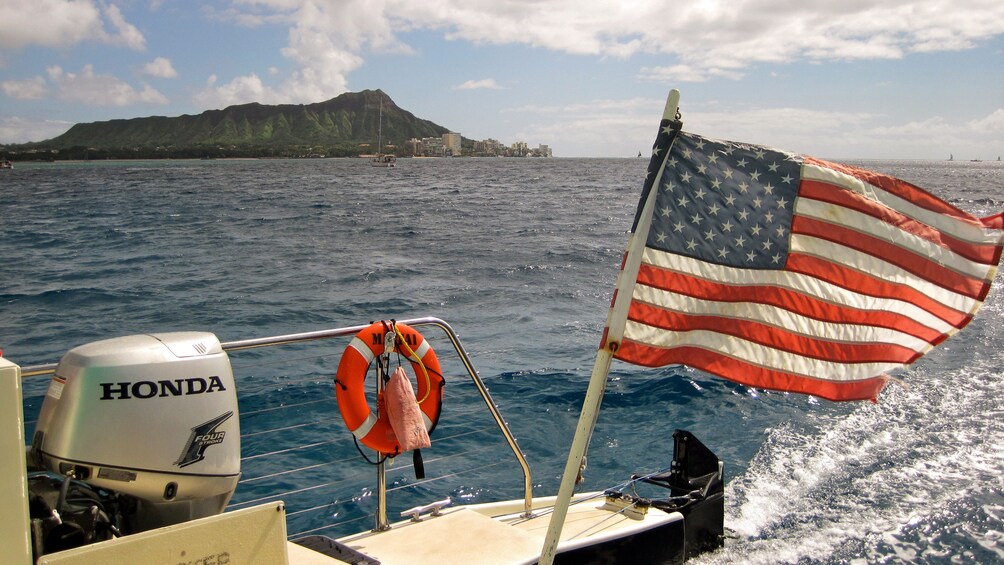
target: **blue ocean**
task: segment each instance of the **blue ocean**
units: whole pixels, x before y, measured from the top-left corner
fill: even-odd
[[[25,163],[0,173],[0,350],[22,367],[53,362],[74,346],[115,336],[182,330],[213,331],[223,342],[428,316],[443,318],[454,327],[531,466],[535,496],[555,494],[601,334],[645,171],[647,159],[400,159],[395,169],[375,169],[361,159]],[[644,369],[615,362],[590,451],[582,490],[598,490],[624,482],[635,471],[655,471],[670,463],[674,429],[690,429],[726,462],[726,526],[733,532],[724,549],[700,559],[702,563],[1004,562],[1004,296],[996,287],[971,325],[900,374],[875,403],[834,403],[816,398],[750,389],[682,367]],[[244,475],[230,504],[234,508],[280,499],[287,505],[289,533],[338,536],[373,527],[375,472],[357,450],[338,413],[331,383],[347,338],[231,353],[239,391]],[[442,418],[424,455],[427,478],[417,480],[409,457],[398,458],[388,470],[390,517],[411,506],[449,497],[456,502],[481,502],[522,497],[522,474],[459,360],[440,333],[427,331],[447,377]],[[866,161],[853,164],[903,177],[980,217],[1004,210],[1004,166],[999,162]],[[25,412],[29,438],[49,378],[25,378]]]

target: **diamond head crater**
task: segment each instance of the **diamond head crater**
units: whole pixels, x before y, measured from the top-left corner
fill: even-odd
[[[251,103],[175,117],[156,116],[76,124],[63,134],[48,140],[21,144],[0,145],[0,157],[15,160],[62,160],[196,158],[253,158],[358,157],[382,153],[400,156],[498,156],[513,157],[552,156],[545,144],[532,149],[522,141],[507,147],[492,139],[477,141],[465,138],[443,126],[419,117],[400,107],[380,89],[345,93],[326,101],[310,104],[290,104],[270,105]]]

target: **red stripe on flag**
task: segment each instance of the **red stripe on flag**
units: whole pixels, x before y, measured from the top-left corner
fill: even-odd
[[[886,383],[886,376],[879,376],[857,381],[832,381],[816,379],[761,367],[708,350],[689,346],[667,349],[653,347],[630,341],[624,340],[614,358],[645,366],[656,367],[673,364],[684,364],[741,384],[759,388],[808,394],[836,401],[861,400],[875,400]]]
[[[846,228],[842,226],[796,215],[792,221],[791,232],[811,236],[838,243],[852,249],[878,257],[882,260],[899,267],[927,281],[962,295],[982,301],[990,287],[989,282],[979,279],[974,279],[941,266],[914,252],[910,249],[898,246],[866,234]]]
[[[949,307],[912,288],[877,278],[873,276],[849,269],[817,257],[800,254],[790,254],[786,266],[788,271],[814,277],[848,290],[873,297],[898,300],[911,303],[957,328],[965,326],[971,319],[972,315]]]
[[[842,189],[834,190],[834,185],[814,180],[805,180],[800,185],[799,196],[840,206],[857,211],[950,250],[972,261],[988,264],[995,264],[999,261],[1000,247],[993,245],[981,245],[963,241],[921,222],[912,219],[882,204],[855,192]],[[978,222],[970,221],[974,225]]]
[[[708,330],[806,357],[842,363],[895,363],[908,364],[920,357],[923,353],[892,343],[851,343],[843,341],[832,341],[800,335],[781,328],[750,320],[704,315],[681,314],[633,300],[628,315],[628,319],[665,330],[684,332],[696,330]]]
[[[886,175],[843,164],[829,162],[811,157],[803,156],[804,162],[831,169],[846,174],[912,203],[922,208],[964,221],[971,222],[973,217],[969,214],[929,193],[925,190],[905,181]]]
[[[1004,213],[1000,213],[995,215],[983,218],[979,221],[986,227],[1000,230],[1004,229]],[[997,248],[1000,250],[1000,247]]]
[[[931,343],[939,343],[944,337],[941,332],[932,329],[910,318],[892,312],[856,309],[827,302],[793,290],[765,285],[727,285],[657,268],[643,263],[637,278],[638,283],[697,298],[722,302],[749,302],[770,305],[821,321],[882,327],[900,331]]]

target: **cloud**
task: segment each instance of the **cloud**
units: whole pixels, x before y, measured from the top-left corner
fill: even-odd
[[[686,129],[708,136],[771,146],[791,151],[811,154],[821,157],[836,157],[861,156],[857,151],[875,137],[868,132],[886,117],[875,114],[816,110],[792,107],[776,107],[772,108],[754,108],[724,112],[687,112],[684,117]]]
[[[44,98],[48,93],[48,89],[44,77],[37,76],[29,79],[19,80],[11,80],[0,82],[0,89],[9,97],[22,100],[31,100]]]
[[[418,2],[388,2],[390,13],[413,26],[441,30],[449,38],[480,44],[523,44],[567,53],[622,58],[638,54],[663,55],[670,59],[667,65],[642,69],[642,77],[655,80],[700,81],[715,77],[741,79],[743,70],[760,63],[865,59],[896,59],[912,52],[949,51],[972,48],[980,41],[1004,32],[1004,4],[995,0],[905,0],[881,3],[807,2],[800,0],[710,0],[670,5],[664,2],[626,3],[604,0],[540,2],[496,2],[488,0],[445,0]]]
[[[952,151],[958,158],[996,159],[987,148],[1004,146],[1004,108],[997,109],[985,116],[963,121],[955,121],[939,116],[898,123],[881,114],[815,110],[795,107],[767,107],[714,111],[714,103],[703,110],[684,108],[683,118],[685,130],[711,137],[771,146],[829,159],[886,158],[943,159]],[[634,156],[640,151],[646,155],[656,135],[655,118],[663,112],[664,99],[633,98],[621,100],[604,99],[569,105],[527,106],[505,109],[508,114],[532,114],[533,118],[520,121],[531,125],[509,134],[510,138],[531,139],[554,146],[559,139],[561,156],[597,157],[612,156]]]
[[[490,79],[473,80],[469,80],[457,86],[456,88],[462,90],[491,89],[502,89],[502,87],[498,85],[494,79],[488,78]]]
[[[217,86],[218,79],[217,75],[211,75],[207,81],[205,88],[193,97],[193,101],[201,107],[206,108],[217,109],[233,105],[252,102],[271,103],[279,103],[276,93],[267,88],[256,74],[238,77],[223,86]]]
[[[99,106],[125,106],[135,104],[168,104],[167,98],[149,85],[145,85],[139,90],[112,75],[95,74],[92,65],[85,65],[79,73],[68,73],[58,66],[48,67],[49,80],[56,86],[58,98],[67,101]]]
[[[24,143],[49,139],[65,133],[73,124],[69,122],[49,120],[31,120],[19,117],[5,116],[0,116],[0,143]]]
[[[0,20],[0,49],[19,49],[34,45],[55,48],[69,47],[85,41],[96,41],[123,46],[140,51],[145,49],[145,39],[140,31],[126,20],[121,11],[116,5],[100,3],[87,0],[16,0],[4,3]]]
[[[411,49],[397,40],[392,30],[392,11],[385,3],[363,0],[325,3],[308,0],[257,0],[250,5],[240,5],[214,16],[248,26],[285,24],[289,26],[288,42],[281,52],[296,68],[283,79],[266,84],[256,73],[236,77],[218,86],[216,80],[194,96],[194,102],[202,108],[217,108],[233,104],[253,102],[276,103],[311,103],[332,98],[348,90],[347,75],[364,64],[362,53],[368,51],[410,53]],[[268,71],[269,76],[278,76]]]
[[[115,5],[107,5],[104,9],[104,14],[115,29],[117,33],[108,35],[106,41],[113,43],[121,44],[138,51],[143,51],[146,47],[145,39],[141,32],[134,26],[126,21],[122,14],[120,9]]]
[[[157,57],[152,61],[143,66],[142,73],[146,75],[159,78],[175,78],[179,75],[174,68],[170,60],[164,57]]]
[[[99,9],[93,3],[68,0],[39,0],[17,2],[3,7],[3,16],[0,20],[0,48],[9,49],[17,49],[32,45],[39,45],[49,47],[65,47],[99,36],[103,28]]]
[[[937,116],[900,124],[869,125],[862,134],[864,146],[870,150],[870,154],[881,155],[893,147],[898,151],[908,150],[920,155],[942,158],[949,153],[965,158],[996,158],[996,154],[988,154],[1004,146],[1004,108],[1000,108],[985,116],[962,122],[954,122],[941,116]]]
[[[460,6],[438,12],[451,36],[481,43],[523,43],[569,53],[622,57],[642,53],[668,56],[674,63],[642,70],[648,79],[698,81],[714,77],[741,78],[743,69],[764,62],[781,63],[802,60],[808,61],[899,58],[910,52],[965,49],[1004,30],[1004,4],[985,0],[969,0],[953,4],[944,0],[923,0],[868,4],[811,2],[796,0],[710,0],[671,7],[657,2],[626,8],[606,2],[546,3],[519,6],[518,13],[502,2],[487,7],[471,2],[469,11]],[[490,13],[472,14],[486,8]]]
[[[703,82],[716,77],[739,80],[745,75],[741,71],[722,68],[704,68],[687,64],[680,64],[671,66],[643,67],[637,75],[639,79],[663,82]]]
[[[624,59],[637,55],[664,57],[667,64],[643,66],[636,76],[643,80],[666,82],[696,82],[719,78],[737,80],[758,64],[865,59],[895,59],[916,52],[970,49],[981,41],[1004,32],[1004,3],[997,0],[901,0],[886,3],[808,2],[801,0],[708,0],[680,5],[657,1],[626,3],[615,0],[506,1],[488,0],[347,0],[339,2],[317,2],[313,0],[251,0],[236,2],[225,9],[203,8],[210,17],[247,26],[288,25],[288,43],[281,53],[295,65],[284,78],[263,69],[270,82],[264,83],[257,73],[236,77],[199,93],[195,98],[202,107],[256,101],[304,103],[327,99],[347,90],[349,74],[363,66],[366,52],[414,52],[399,38],[420,30],[444,35],[447,39],[476,44],[521,45],[572,54]],[[457,88],[498,88],[489,81],[470,81]]]
[[[983,118],[971,121],[967,124],[970,129],[975,132],[986,133],[1004,138],[1004,107]]]
[[[21,100],[34,100],[48,97],[53,90],[56,97],[61,100],[96,106],[125,106],[135,104],[167,104],[168,100],[164,95],[149,85],[144,84],[140,90],[112,75],[95,73],[92,65],[86,65],[77,73],[67,72],[57,65],[48,68],[48,83],[45,77],[39,76],[21,80],[9,80],[0,82],[0,89],[6,96]],[[155,76],[159,73],[164,76],[176,75],[168,60],[160,58],[144,67],[144,72]]]

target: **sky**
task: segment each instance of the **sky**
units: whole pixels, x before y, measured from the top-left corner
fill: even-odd
[[[176,116],[250,102],[307,104],[327,100],[345,92],[380,88],[404,109],[467,137],[550,146],[556,157],[632,157],[651,148],[669,89],[679,88],[684,129],[705,136],[761,144],[830,159],[995,159],[1004,153],[1004,2],[998,0],[291,0],[0,0],[0,144],[39,141],[57,136],[76,123],[149,116]]]

